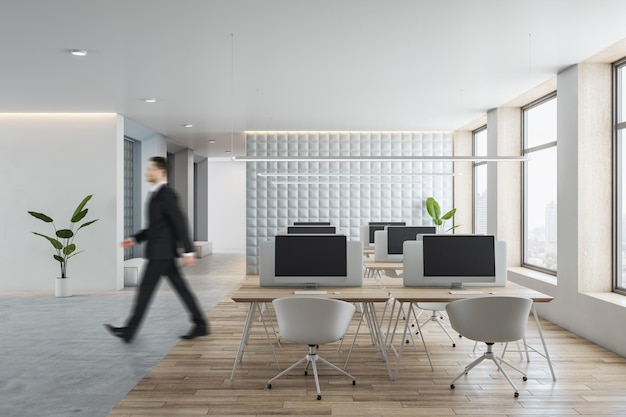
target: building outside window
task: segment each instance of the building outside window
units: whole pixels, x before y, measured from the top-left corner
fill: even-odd
[[[523,154],[530,159],[523,164],[523,254],[522,265],[555,274],[557,270],[557,97],[555,92],[527,106],[522,109],[523,131]]]
[[[474,175],[473,191],[474,203],[474,211],[473,230],[475,234],[487,234],[487,162],[475,162],[473,167]],[[473,132],[473,151],[475,156],[487,156],[487,127],[485,126]]]

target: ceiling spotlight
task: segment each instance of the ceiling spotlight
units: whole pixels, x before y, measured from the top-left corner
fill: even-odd
[[[216,141],[212,139],[208,141],[209,144],[213,144],[217,142]]]
[[[87,55],[87,51],[85,50],[77,49],[73,49],[69,51],[72,55],[82,57]]]
[[[224,152],[230,154],[231,152],[231,150],[227,150]]]
[[[186,128],[192,128],[193,126],[193,124],[183,124],[182,126]]]
[[[142,100],[147,103],[154,103],[158,100],[155,98],[143,98]]]

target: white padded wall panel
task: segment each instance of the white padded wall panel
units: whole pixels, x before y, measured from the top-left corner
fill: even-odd
[[[352,240],[360,240],[360,226],[370,221],[404,221],[411,225],[431,225],[424,206],[424,200],[431,195],[438,199],[444,211],[453,207],[453,182],[451,176],[382,176],[375,173],[395,173],[452,172],[452,163],[401,162],[247,162],[247,274],[258,274],[258,243],[269,239],[295,221],[330,221]],[[246,151],[248,156],[390,156],[453,155],[452,133],[448,132],[259,132],[246,134]],[[340,184],[304,184],[276,185],[271,182],[276,181],[332,181],[351,182]],[[258,177],[262,173],[304,173],[321,174],[310,177]],[[333,177],[322,175],[326,173],[354,173],[375,175],[360,177]],[[391,180],[419,182],[415,184],[385,184]]]

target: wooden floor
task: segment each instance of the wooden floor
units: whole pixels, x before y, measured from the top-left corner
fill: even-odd
[[[455,348],[437,325],[430,323],[423,330],[433,361],[434,371],[429,368],[424,352],[410,351],[403,356],[398,380],[390,381],[384,364],[371,349],[368,333],[358,335],[359,350],[352,353],[348,369],[358,380],[354,387],[349,379],[320,364],[322,400],[316,400],[313,378],[297,371],[275,381],[271,390],[265,387],[267,380],[278,373],[260,323],[255,324],[249,346],[263,351],[247,351],[232,383],[230,377],[248,306],[225,299],[209,313],[213,335],[191,341],[182,341],[110,412],[109,417],[172,416],[273,416],[280,415],[303,416],[348,416],[371,417],[424,416],[626,416],[626,360],[543,320],[542,325],[554,364],[557,381],[552,380],[546,360],[537,354],[532,354],[529,363],[517,353],[507,353],[506,358],[528,373],[528,381],[524,383],[514,370],[509,373],[520,390],[519,398],[514,398],[512,389],[492,363],[484,362],[457,382],[455,390],[450,389],[450,382],[480,351],[473,352],[474,342],[457,338]],[[277,357],[283,368],[300,358],[307,350],[302,346],[283,343]],[[348,348],[347,342],[338,352],[338,344],[321,346],[319,353],[342,368]],[[528,340],[531,345],[539,345],[535,325],[529,321]]]

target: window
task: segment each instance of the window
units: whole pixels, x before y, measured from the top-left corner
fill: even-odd
[[[473,229],[475,234],[487,234],[487,162],[482,162],[475,162],[473,167],[474,175],[474,190],[473,194],[474,198],[474,220]],[[487,128],[485,126],[473,132],[473,148],[475,156],[484,156],[488,155],[487,146]]]
[[[131,139],[125,136],[124,141],[124,236],[131,236],[136,232],[135,225],[135,184],[136,180],[135,171],[135,161],[136,157],[135,146],[136,148],[135,142]],[[124,250],[124,260],[136,257],[136,247],[132,247]]]
[[[614,240],[614,257],[615,261],[614,276],[614,291],[626,294],[626,212],[624,208],[624,196],[626,196],[626,171],[623,166],[626,161],[626,146],[623,145],[626,138],[626,85],[623,80],[626,74],[626,59],[615,64],[614,69],[615,88],[614,95],[615,119],[614,148],[615,169],[614,172],[614,200],[616,206],[614,212],[615,233]]]
[[[539,100],[522,109],[523,131],[523,154],[530,159],[523,164],[523,260],[522,265],[555,274],[557,270],[557,100],[556,93]]]

